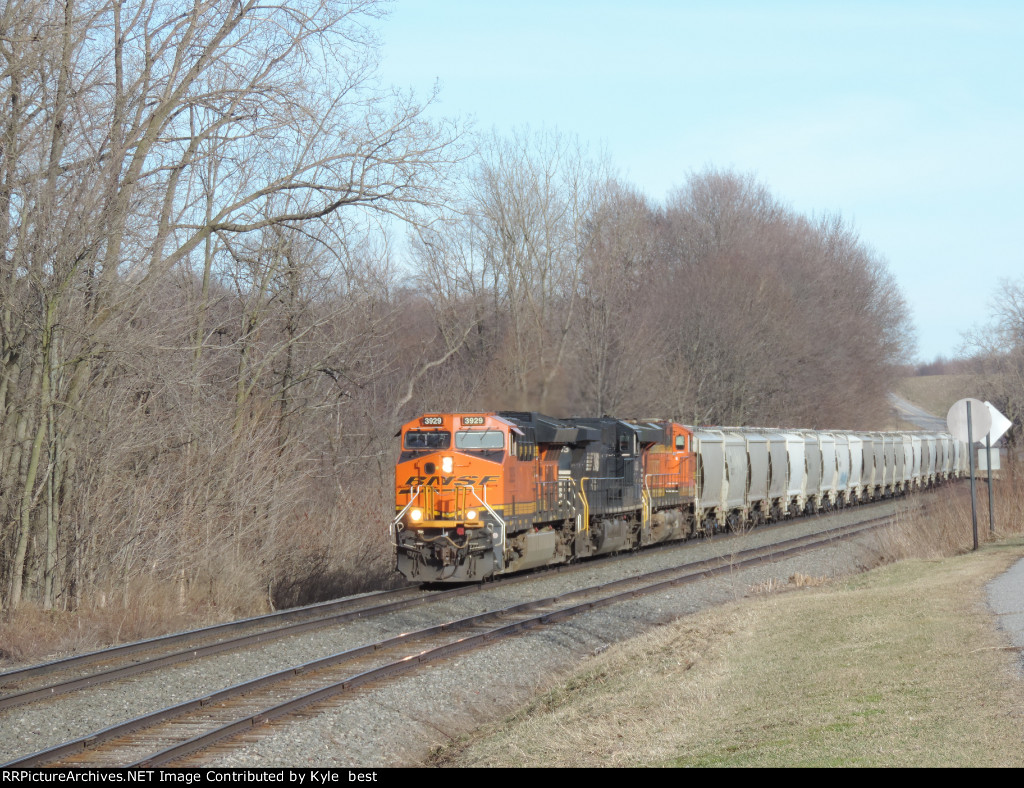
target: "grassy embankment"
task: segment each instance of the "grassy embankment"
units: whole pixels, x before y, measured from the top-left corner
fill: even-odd
[[[1020,656],[997,631],[985,603],[985,583],[1024,555],[1023,490],[1003,481],[998,492],[998,541],[986,542],[977,553],[970,553],[970,505],[966,486],[939,492],[942,517],[907,517],[878,541],[877,553],[906,559],[845,580],[816,584],[794,577],[784,594],[757,587],[733,604],[679,620],[650,634],[612,648],[586,663],[574,676],[501,723],[479,731],[432,755],[433,764],[464,766],[1024,766],[1024,681],[1016,671]],[[979,527],[987,537],[987,514],[981,513]]]
[[[874,571],[840,581],[816,583],[794,576],[783,594],[757,587],[736,603],[683,619],[646,636],[615,647],[586,663],[574,676],[507,719],[434,753],[432,762],[445,765],[622,766],[1023,766],[1020,743],[1024,729],[1024,684],[1018,671],[1020,656],[996,630],[984,598],[984,584],[1024,555],[1024,485],[1007,478],[996,486],[998,541],[987,541],[977,553],[970,553],[970,505],[966,486],[941,492],[932,507],[943,515],[907,517],[878,540],[875,552],[889,562]],[[958,398],[975,395],[968,375],[904,379],[896,393],[941,417]],[[983,541],[988,537],[986,498],[982,489],[978,522]]]
[[[975,377],[970,375],[933,375],[929,376],[906,377],[901,379],[894,388],[894,393],[917,405],[935,416],[945,418],[951,406],[958,400],[968,397],[978,397],[978,388],[975,382]]]

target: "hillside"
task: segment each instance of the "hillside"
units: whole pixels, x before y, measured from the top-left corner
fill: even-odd
[[[979,388],[973,375],[939,375],[907,377],[900,379],[893,392],[936,416],[944,418],[953,404],[960,399],[967,397],[977,397]]]
[[[676,766],[804,766],[943,767],[1024,766],[1020,743],[1024,685],[1012,650],[984,610],[986,583],[1024,556],[1024,543],[1019,536],[974,553],[946,559],[905,561],[820,587],[765,594],[753,588],[746,599],[690,617],[614,647],[581,665],[577,675],[507,718],[434,753],[433,765],[519,767]]]
[[[1023,729],[1024,679],[1020,657],[987,609],[985,585],[1024,557],[1024,489],[1014,477],[995,484],[997,539],[970,553],[969,494],[962,483],[931,494],[929,515],[902,519],[875,545],[882,565],[870,572],[818,584],[796,577],[773,588],[753,587],[733,604],[682,617],[648,635],[618,644],[579,665],[578,673],[497,724],[484,727],[434,752],[431,764],[450,766],[669,766],[932,766],[1024,766],[1019,745]],[[936,379],[916,379],[904,396],[924,397],[938,411],[967,393],[970,381]],[[987,539],[985,515],[979,526]]]

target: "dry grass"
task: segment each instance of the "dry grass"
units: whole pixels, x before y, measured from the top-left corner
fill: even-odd
[[[184,589],[176,583],[162,583],[150,578],[141,578],[128,587],[112,589],[97,595],[96,604],[74,612],[45,611],[34,605],[26,605],[15,611],[8,611],[0,621],[0,671],[18,664],[38,662],[219,622],[268,611],[266,595],[252,585],[252,574],[225,567],[220,573],[201,577]]]
[[[780,591],[801,588],[816,587],[827,583],[829,578],[823,577],[806,576],[798,572],[788,578],[785,583],[773,578],[751,587],[749,593],[753,595],[761,595],[775,593]]]
[[[433,754],[433,764],[464,766],[1023,766],[1024,684],[1014,672],[1018,654],[1006,646],[984,605],[984,584],[1024,554],[1019,490],[1004,489],[997,518],[1003,542],[988,542],[976,553],[964,552],[970,545],[970,521],[963,518],[963,490],[956,488],[929,505],[929,515],[907,515],[877,547],[917,556],[835,584],[794,576],[783,586],[755,588],[747,599],[691,617],[604,652],[565,683],[499,724]]]
[[[971,375],[932,375],[901,378],[894,388],[897,394],[936,416],[945,417],[950,407],[958,400],[967,397],[976,397],[979,388],[977,378]]]
[[[1022,682],[1011,677],[1011,656],[981,610],[981,585],[1024,552],[1019,541],[1015,552],[990,549],[963,559],[890,565],[848,584],[747,600],[697,616],[615,648],[594,659],[583,672],[497,727],[436,756],[436,763],[461,766],[901,766],[1024,766],[1024,753],[1020,750]]]
[[[95,584],[86,602],[77,611],[45,611],[31,603],[0,613],[0,671],[118,644],[306,604],[397,584],[402,579],[394,573],[392,553],[384,529],[376,525],[383,519],[379,513],[348,503],[326,511],[311,510],[309,516],[292,518],[289,529],[245,553],[227,540],[212,539],[207,549],[190,557],[188,576],[175,572],[162,561],[137,567],[134,579],[126,584],[115,583],[116,572],[106,570],[104,580]]]
[[[898,514],[897,525],[881,533],[877,538],[877,549],[880,557],[887,561],[915,558],[934,559],[953,555],[972,549],[973,534],[969,483],[965,480],[907,500],[907,506]],[[994,534],[990,528],[987,485],[984,479],[976,481],[976,512],[979,541],[984,542],[1007,538],[1024,533],[1024,487],[1008,469],[1006,478],[993,480],[993,514],[995,522]]]

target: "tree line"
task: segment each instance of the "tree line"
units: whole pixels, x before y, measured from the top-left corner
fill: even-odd
[[[688,175],[661,205],[650,200],[576,140],[552,131],[480,135],[432,111],[432,102],[379,86],[375,60],[382,10],[375,1],[304,0],[285,5],[164,0],[11,0],[0,13],[0,239],[0,607],[118,606],[145,592],[174,596],[180,604],[244,611],[381,585],[392,577],[386,526],[392,506],[394,433],[402,422],[424,411],[515,409],[680,419],[687,422],[862,428],[879,426],[889,381],[913,344],[907,309],[884,263],[839,216],[805,217],[789,209],[752,176],[711,169]]]
[[[975,376],[980,388],[979,395],[990,402],[1014,424],[1008,431],[1005,438],[1016,456],[1021,441],[1021,426],[1024,422],[1024,279],[1002,278],[997,284],[990,303],[988,323],[966,333],[958,365],[959,369]]]

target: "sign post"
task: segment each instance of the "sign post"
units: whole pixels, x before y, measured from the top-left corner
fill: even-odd
[[[988,410],[992,422],[989,430],[986,434],[986,463],[989,504],[989,516],[990,536],[995,534],[992,479],[993,469],[991,458],[991,444],[997,442],[1008,429],[1012,426],[1012,422],[1008,419],[989,402],[985,401],[985,405]]]
[[[970,489],[972,522],[973,545],[972,550],[978,550],[978,534],[976,510],[975,468],[973,442],[972,403],[970,399],[966,399],[966,418],[968,433],[969,459]]]
[[[994,521],[993,493],[992,488],[992,479],[993,473],[991,455],[991,431],[985,436],[986,463],[987,479],[989,514],[989,526],[990,536],[994,535],[995,530]]]
[[[972,520],[973,549],[977,551],[978,545],[975,481],[974,445],[975,435],[987,434],[991,426],[991,417],[988,409],[983,402],[976,399],[966,398],[954,403],[947,415],[947,425],[951,433],[956,439],[967,443],[969,458],[970,485]]]

